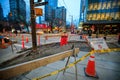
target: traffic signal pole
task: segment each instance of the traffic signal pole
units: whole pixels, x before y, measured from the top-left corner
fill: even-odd
[[[32,34],[31,32],[32,36],[32,46],[33,50],[37,51],[35,50],[37,50],[37,46],[36,35],[36,30],[35,17],[34,4],[34,0],[30,0],[30,10],[31,22]]]

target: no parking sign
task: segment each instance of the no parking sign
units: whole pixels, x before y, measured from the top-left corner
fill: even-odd
[[[95,50],[108,49],[108,47],[104,39],[102,38],[92,38],[87,40],[89,41],[92,48],[94,48],[94,50]]]

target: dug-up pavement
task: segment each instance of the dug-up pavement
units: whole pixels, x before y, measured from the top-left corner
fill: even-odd
[[[109,52],[111,53],[106,53],[102,54],[98,53],[95,54],[95,61],[94,59],[95,65],[95,71],[97,74],[99,78],[89,77],[85,76],[84,70],[85,66],[86,68],[89,60],[89,57],[88,57],[81,61],[77,63],[77,79],[76,78],[75,66],[74,66],[70,68],[66,69],[65,73],[63,75],[63,71],[58,73],[58,74],[43,78],[44,79],[40,79],[41,80],[120,80],[120,52]],[[35,78],[40,77],[44,75],[48,74],[52,72],[60,69],[64,67],[65,67],[66,61],[67,63],[68,58],[63,59],[65,60],[61,60],[47,65],[36,69],[26,73],[10,79],[8,80],[31,80]],[[80,51],[78,54],[78,56],[76,58],[77,60],[89,52]],[[75,57],[71,56],[69,62],[70,63],[74,62],[75,61]],[[39,79],[35,79],[35,80],[39,80]]]

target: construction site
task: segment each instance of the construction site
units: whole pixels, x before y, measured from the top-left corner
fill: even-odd
[[[108,49],[100,49],[96,50],[86,39],[80,39],[80,36],[78,35],[73,35],[71,34],[67,36],[69,37],[63,37],[54,35],[48,35],[48,34],[40,36],[40,44],[42,45],[38,45],[37,50],[35,53],[30,46],[31,42],[31,38],[28,33],[27,35],[24,35],[24,37],[28,37],[29,41],[27,44],[25,40],[24,47],[27,49],[20,49],[23,48],[23,43],[22,45],[18,47],[17,45],[22,43],[22,41],[17,36],[14,40],[17,38],[17,43],[13,44],[13,46],[16,46],[17,50],[13,47],[13,53],[10,46],[6,49],[5,49],[1,51],[5,53],[6,52],[8,48],[9,50],[6,56],[2,56],[1,54],[0,73],[0,79],[5,80],[82,80],[80,79],[87,80],[108,80],[106,79],[113,80],[119,80],[120,78],[119,68],[120,50],[120,45],[115,41],[116,37],[115,36],[113,37],[109,36],[105,42],[108,47]],[[66,40],[63,40],[63,43],[61,38],[66,39],[67,39],[67,43],[65,42]],[[5,57],[9,56],[8,60],[7,58]],[[22,34],[20,37],[23,36]],[[102,46],[103,48],[105,47],[103,46]],[[6,58],[6,60],[4,60],[5,58]],[[46,37],[47,35],[47,39]],[[11,53],[10,51],[11,49]]]

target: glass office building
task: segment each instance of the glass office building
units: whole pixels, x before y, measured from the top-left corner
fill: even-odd
[[[83,25],[88,27],[88,26],[90,27],[94,25],[96,30],[99,29],[99,33],[100,32],[102,33],[105,28],[108,29],[112,29],[110,30],[115,29],[117,29],[117,32],[120,28],[120,0],[86,0],[86,2],[85,6],[86,10],[85,11],[87,12],[83,12],[86,14],[83,14],[87,17],[83,17],[87,20],[83,23]]]

